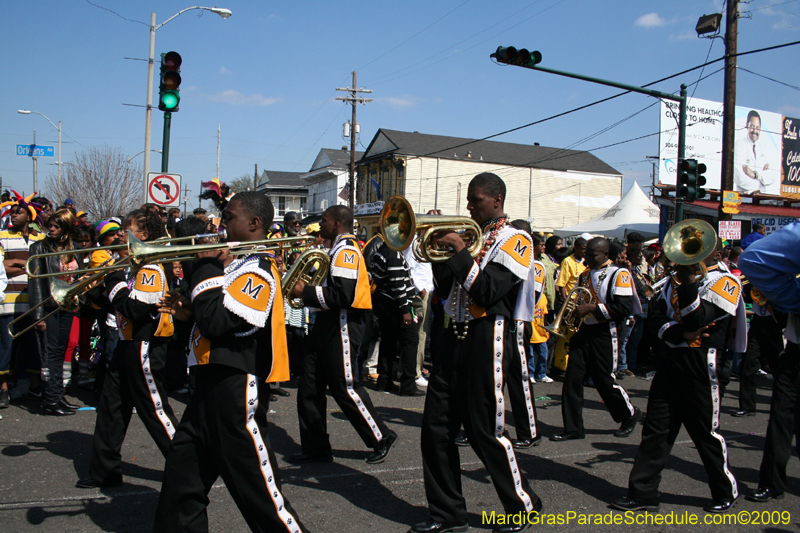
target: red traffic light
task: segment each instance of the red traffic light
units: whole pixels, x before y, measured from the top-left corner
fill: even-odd
[[[164,69],[170,71],[176,71],[180,68],[182,61],[181,55],[176,52],[172,51],[165,54],[162,59],[162,64]]]

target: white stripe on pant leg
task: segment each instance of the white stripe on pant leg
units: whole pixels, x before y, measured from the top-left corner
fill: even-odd
[[[715,431],[719,426],[719,414],[721,403],[719,392],[719,385],[716,366],[716,358],[717,350],[714,348],[708,348],[707,362],[710,384],[710,390],[712,401],[712,420],[711,435],[720,442],[723,459],[723,470],[725,474],[731,482],[732,494],[734,499],[738,497],[738,487],[735,478],[730,471],[728,467],[728,458],[727,449],[724,437]]]
[[[286,510],[284,497],[277,486],[267,450],[254,417],[258,406],[258,389],[257,384],[258,380],[256,376],[247,374],[246,409],[247,413],[246,424],[247,430],[253,440],[260,463],[260,470],[279,518],[284,524],[290,533],[301,533],[297,520],[291,513]]]
[[[351,365],[351,359],[349,354],[351,347],[349,336],[349,330],[346,309],[340,312],[340,335],[342,343],[342,360],[347,393],[353,401],[372,431],[377,441],[382,440],[383,436],[376,422],[353,387],[354,380]]]
[[[616,325],[615,321],[610,321],[609,324],[611,336],[613,364],[611,375],[614,381],[613,388],[618,390],[624,399],[631,416],[635,416],[635,410],[625,389],[616,383],[616,372],[618,365],[619,342]]]
[[[150,396],[155,408],[156,415],[166,430],[170,439],[174,437],[175,429],[171,421],[164,411],[162,401],[151,370],[149,350],[150,343],[142,340],[140,350],[140,361],[146,384],[149,390]]]
[[[534,439],[537,437],[535,413],[533,405],[533,399],[531,393],[529,374],[525,350],[524,327],[524,322],[517,320],[517,346],[520,358],[522,382],[524,395],[531,435]],[[515,421],[520,422],[515,414]]]
[[[522,488],[522,481],[514,451],[511,442],[503,435],[504,429],[505,404],[503,394],[504,377],[503,372],[504,342],[504,317],[499,314],[495,316],[494,326],[493,347],[494,355],[493,366],[495,402],[496,407],[495,424],[495,437],[505,450],[511,474],[514,481],[516,494],[524,504],[526,511],[532,511],[533,507],[530,497]]]

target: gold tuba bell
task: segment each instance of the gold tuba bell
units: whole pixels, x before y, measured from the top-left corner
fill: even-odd
[[[699,219],[687,219],[674,224],[665,235],[662,247],[665,256],[671,261],[680,265],[689,265],[698,264],[705,277],[708,271],[703,261],[715,252],[718,238],[715,230],[709,223]]]
[[[567,335],[576,333],[582,325],[585,317],[578,318],[575,313],[578,306],[585,303],[593,303],[593,295],[586,287],[575,287],[568,295],[555,320],[550,326],[544,326],[547,331],[560,337],[567,338]],[[566,330],[567,334],[561,331]]]
[[[454,231],[461,236],[471,256],[476,258],[483,245],[483,235],[481,229],[475,221],[468,217],[431,215],[415,215],[410,203],[403,196],[392,196],[385,203],[380,215],[380,228],[387,246],[395,251],[402,251],[414,244],[412,251],[417,261],[434,263],[447,261],[454,254],[449,247],[440,247],[433,240],[433,235],[442,231]],[[419,239],[414,243],[414,236],[419,233]]]

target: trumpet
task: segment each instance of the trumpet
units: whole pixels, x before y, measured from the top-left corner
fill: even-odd
[[[579,305],[586,303],[593,303],[594,298],[590,290],[584,287],[575,287],[568,295],[555,320],[550,326],[544,326],[547,331],[560,337],[567,338],[567,334],[561,332],[565,329],[568,334],[573,334],[577,332],[583,324],[585,317],[576,317],[576,311]]]
[[[468,217],[452,216],[424,215],[416,216],[409,202],[401,196],[393,196],[386,201],[380,215],[380,228],[387,246],[394,251],[403,251],[414,243],[412,251],[417,261],[435,263],[444,262],[454,254],[450,248],[438,246],[433,240],[434,234],[443,231],[454,231],[460,235],[472,257],[476,257],[483,246],[483,235],[481,229],[475,221]],[[414,242],[415,234],[420,234],[419,239]]]
[[[281,282],[284,297],[291,307],[295,309],[301,309],[305,306],[302,298],[291,298],[291,293],[298,281],[302,280],[307,285],[320,286],[325,279],[329,270],[330,258],[325,251],[318,249],[308,249],[301,254],[286,274]]]

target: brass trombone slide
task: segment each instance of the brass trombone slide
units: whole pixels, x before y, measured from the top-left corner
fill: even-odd
[[[28,276],[34,279],[60,276],[64,273],[36,274],[30,270],[30,265],[33,260],[66,254],[63,252],[47,252],[49,253],[40,254],[29,257],[26,263],[25,270]],[[151,242],[165,245],[189,240],[193,245],[198,240],[204,238],[219,238],[221,234],[215,233],[211,233],[173,238],[161,238]],[[129,244],[120,244],[98,247],[78,249],[73,250],[65,253],[92,253],[98,251],[118,252],[126,249],[130,252]],[[83,269],[70,272],[72,274],[83,275],[98,272],[97,268],[93,269]],[[105,273],[118,269],[111,265],[106,266],[105,264],[99,268],[104,268]],[[129,240],[133,234],[129,232]]]

